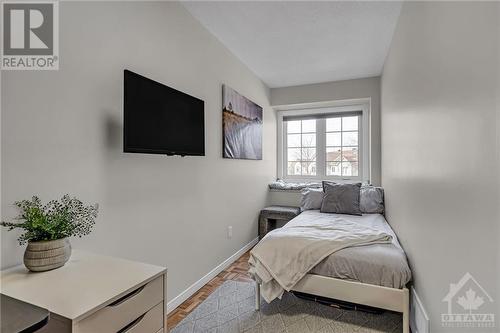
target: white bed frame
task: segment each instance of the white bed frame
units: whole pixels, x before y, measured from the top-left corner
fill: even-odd
[[[307,274],[293,287],[293,291],[305,293],[339,300],[399,312],[403,314],[403,333],[410,333],[409,320],[409,291],[406,287],[402,289],[392,288],[374,285],[311,274]],[[260,283],[256,284],[256,310],[260,311]]]

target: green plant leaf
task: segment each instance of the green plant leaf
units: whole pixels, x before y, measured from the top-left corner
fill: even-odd
[[[21,221],[17,223],[11,222],[1,222],[0,225],[6,227],[10,231],[16,229],[23,229],[24,233],[18,238],[19,243],[22,245],[28,241],[35,241],[54,240],[74,236],[81,237],[89,234],[92,230],[98,214],[98,204],[85,206],[81,201],[66,194],[59,200],[52,200],[44,205],[38,197],[33,196],[31,200],[23,200],[15,202],[14,205],[20,210],[20,214],[14,219]]]

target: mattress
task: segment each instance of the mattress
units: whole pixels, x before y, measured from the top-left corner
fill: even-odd
[[[324,276],[360,282],[369,284],[401,289],[411,280],[411,272],[404,251],[400,245],[396,235],[390,226],[381,214],[365,214],[361,216],[347,215],[343,214],[341,217],[374,229],[386,232],[393,237],[391,244],[376,244],[364,246],[359,246],[342,249],[334,253],[327,257],[308,273]],[[320,213],[319,210],[309,210],[303,212],[299,215],[287,223],[287,225],[300,224],[304,224],[309,219],[332,219],[339,216],[339,214]]]

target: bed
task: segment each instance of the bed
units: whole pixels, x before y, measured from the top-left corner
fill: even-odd
[[[293,291],[350,302],[403,313],[403,333],[409,333],[409,291],[406,286],[411,279],[411,272],[404,252],[393,230],[381,214],[364,214],[360,216],[321,213],[317,210],[309,210],[303,212],[284,226],[281,231],[291,230],[298,226],[306,226],[310,223],[319,221],[331,223],[341,218],[357,224],[367,228],[379,230],[392,236],[390,242],[343,248],[327,256],[315,266],[290,289]],[[257,282],[256,309],[259,310],[260,304],[260,284]],[[266,236],[262,241],[266,241]]]

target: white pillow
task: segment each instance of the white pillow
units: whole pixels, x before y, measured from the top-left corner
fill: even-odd
[[[360,190],[360,209],[362,213],[377,213],[384,214],[384,193],[383,188],[369,185],[367,186],[362,186]]]
[[[320,188],[306,188],[301,191],[301,200],[300,205],[301,211],[316,209],[320,209],[322,205],[323,200],[323,196],[324,194],[322,189]]]

